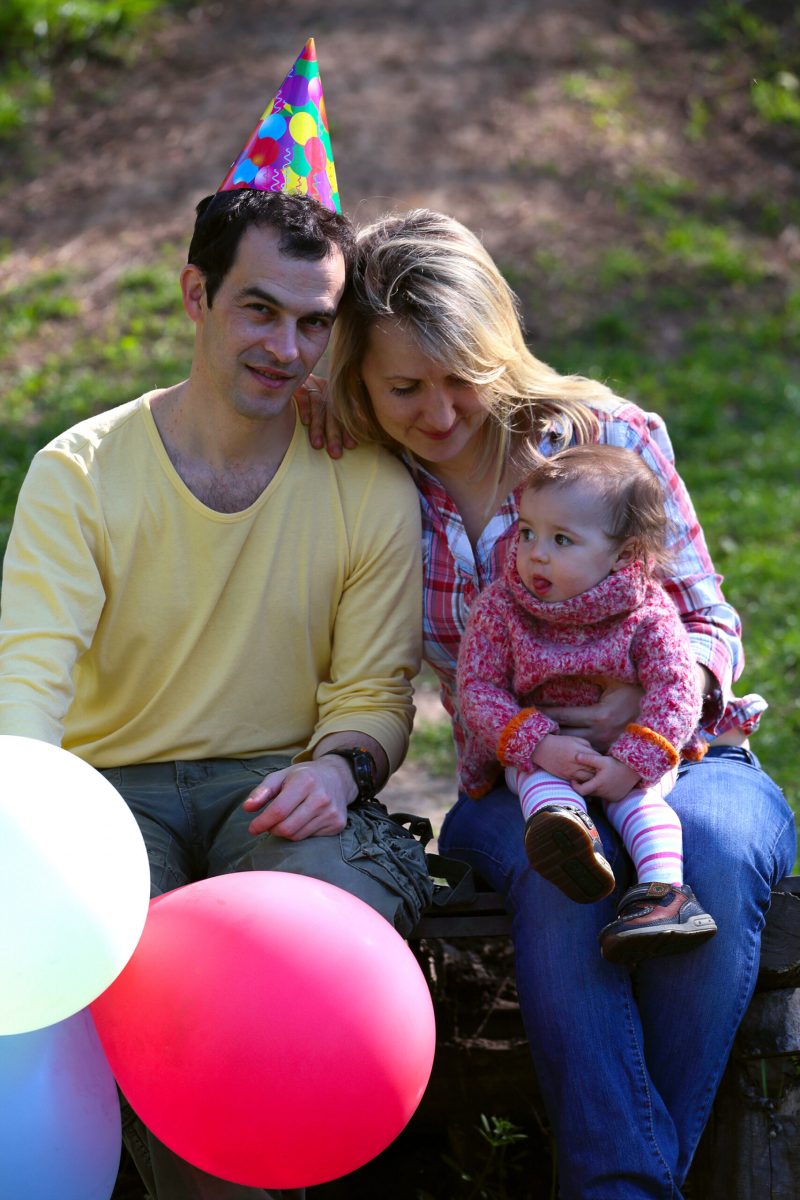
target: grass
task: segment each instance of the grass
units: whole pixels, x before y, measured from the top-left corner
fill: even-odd
[[[122,59],[127,54],[130,36],[157,10],[169,6],[162,0],[3,0],[0,10],[0,143],[16,139],[24,132],[26,126],[52,99],[51,75],[54,68],[64,63],[72,63],[78,70],[87,59]]]

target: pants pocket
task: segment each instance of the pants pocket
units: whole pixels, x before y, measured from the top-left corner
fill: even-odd
[[[432,900],[433,885],[423,847],[406,829],[391,819],[383,805],[376,801],[358,802],[350,807],[347,825],[340,835],[341,852],[345,862],[375,879],[401,899],[401,910],[395,922],[396,928],[406,937],[416,925],[423,911]]]

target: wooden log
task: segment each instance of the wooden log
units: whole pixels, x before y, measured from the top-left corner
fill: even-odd
[[[514,979],[513,952],[499,896],[480,892],[476,903],[432,910],[423,918],[411,941],[431,990],[437,1018],[437,1050],[432,1078],[410,1130],[423,1137],[445,1129],[452,1143],[454,1130],[475,1129],[482,1113],[505,1117],[529,1132],[531,1154],[548,1155],[548,1127],[523,1028]],[[783,880],[774,893],[763,937],[758,990],[743,1021],[707,1128],[703,1136],[686,1187],[686,1200],[800,1200],[800,877]]]
[[[800,1195],[800,988],[760,991],[753,999],[735,1041],[734,1048],[690,1173],[687,1200],[796,1200]]]

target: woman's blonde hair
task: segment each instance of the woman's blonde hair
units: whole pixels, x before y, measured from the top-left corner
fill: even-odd
[[[397,448],[378,423],[360,373],[371,327],[381,320],[397,319],[422,351],[446,369],[478,387],[492,418],[482,426],[483,447],[477,470],[484,471],[494,463],[500,475],[511,454],[536,462],[536,445],[548,433],[559,447],[568,444],[574,435],[579,442],[595,440],[597,421],[587,405],[613,394],[602,384],[576,375],[562,375],[530,353],[523,336],[518,301],[480,240],[458,221],[432,210],[416,209],[403,216],[387,215],[359,232],[353,273],[338,312],[331,344],[330,391],[335,412],[346,430],[360,441],[377,442]]]

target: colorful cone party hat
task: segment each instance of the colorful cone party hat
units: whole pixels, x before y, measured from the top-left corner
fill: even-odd
[[[219,187],[218,192],[243,188],[276,191],[311,196],[328,208],[337,212],[341,210],[322,87],[314,41],[310,38]]]

